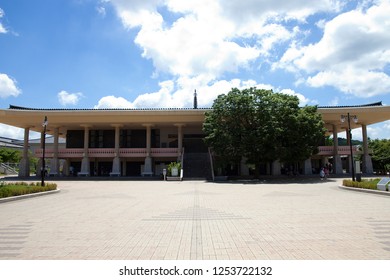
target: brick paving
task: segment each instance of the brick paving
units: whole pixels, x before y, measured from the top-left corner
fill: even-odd
[[[156,181],[58,181],[60,193],[0,204],[0,259],[78,259],[181,260],[216,260],[285,259],[289,260],[390,259],[390,197],[338,189],[341,180],[335,179],[324,181],[309,179],[301,182],[278,181],[251,183],[209,183],[198,181],[170,182]]]

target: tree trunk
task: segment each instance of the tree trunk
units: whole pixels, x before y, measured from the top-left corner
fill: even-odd
[[[260,162],[256,162],[255,165],[254,175],[255,179],[259,179],[260,177]]]

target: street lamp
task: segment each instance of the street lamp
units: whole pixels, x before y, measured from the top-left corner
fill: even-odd
[[[45,147],[46,129],[48,124],[47,117],[46,115],[42,124],[43,128],[44,128],[43,133],[43,142],[42,146],[43,154],[42,160],[41,175],[41,186],[44,186],[45,170],[46,169],[45,162]]]
[[[355,124],[356,123],[358,122],[358,119],[356,115],[350,115],[348,112],[347,115],[341,115],[341,117],[340,119],[343,124],[347,118],[348,122],[348,126],[349,140],[350,151],[351,157],[352,181],[355,181],[355,175],[354,160],[352,146],[352,137],[350,121],[352,117]]]

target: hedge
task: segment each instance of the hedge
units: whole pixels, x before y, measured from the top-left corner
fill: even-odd
[[[39,182],[35,183],[31,183],[29,184],[25,182],[9,183],[0,182],[0,198],[10,197],[13,196],[17,196],[35,193],[55,190],[57,189],[57,185],[53,183],[46,183],[45,186],[41,186]]]
[[[373,179],[367,180],[365,179],[360,182],[356,181],[348,180],[343,180],[343,186],[349,187],[360,188],[377,190],[377,185],[380,180],[381,179]]]

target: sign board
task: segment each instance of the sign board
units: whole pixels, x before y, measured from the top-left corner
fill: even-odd
[[[390,182],[390,178],[382,178],[377,185],[377,189],[379,190],[386,191],[386,185]]]

